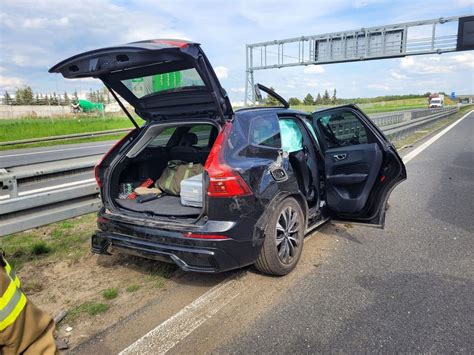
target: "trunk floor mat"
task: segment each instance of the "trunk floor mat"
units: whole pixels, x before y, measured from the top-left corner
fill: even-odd
[[[151,213],[156,215],[167,216],[186,216],[199,215],[201,211],[201,208],[191,207],[187,206],[183,206],[180,201],[180,197],[172,196],[164,196],[158,199],[142,203],[138,203],[134,200],[124,199],[120,199],[116,198],[115,201],[117,204],[123,208],[137,212]]]

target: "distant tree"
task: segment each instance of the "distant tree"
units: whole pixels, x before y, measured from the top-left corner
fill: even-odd
[[[18,105],[23,105],[23,89],[20,88],[16,90],[15,95],[15,104]]]
[[[314,100],[313,96],[309,93],[308,93],[303,100],[303,105],[312,105],[314,104]]]
[[[268,94],[264,102],[267,105],[272,106],[276,106],[280,105],[279,101],[273,97],[269,95]],[[273,91],[275,91],[273,87],[271,87],[269,88]]]
[[[12,100],[13,101],[9,93],[7,92],[9,91],[5,91],[5,93],[3,99],[3,103],[4,105],[8,105],[12,104]]]
[[[110,94],[109,90],[104,86],[101,90],[101,93],[104,101],[103,102],[107,104],[110,104],[111,101]]]
[[[301,105],[301,101],[297,98],[296,97],[292,97],[290,98],[289,98],[288,102],[290,105],[291,106]]]
[[[51,101],[51,105],[58,105],[59,101],[58,97],[56,93],[57,92],[53,92],[53,93],[52,97],[50,101]]]
[[[320,93],[318,91],[317,97],[315,101],[316,106],[317,105],[321,105],[322,103],[322,98]]]
[[[322,102],[323,100],[323,104],[329,104],[330,102],[330,97],[327,89],[326,89],[323,95]]]
[[[336,104],[337,102],[336,90],[334,87],[333,95],[331,101],[332,99],[332,104]]]
[[[70,105],[71,101],[67,93],[68,92],[64,92],[63,101],[63,105],[68,106]]]
[[[76,89],[73,94],[73,101],[77,102],[79,98],[78,99],[78,94]]]
[[[50,105],[51,103],[50,99],[47,93],[45,96],[44,103],[44,105]]]
[[[25,105],[30,105],[34,104],[34,95],[32,90],[30,86],[28,86],[23,89],[23,101]]]

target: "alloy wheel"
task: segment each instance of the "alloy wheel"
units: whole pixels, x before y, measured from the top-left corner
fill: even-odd
[[[301,225],[297,211],[288,205],[280,214],[279,218],[277,219],[276,230],[276,246],[279,258],[282,263],[290,264],[294,258],[298,255],[298,248],[300,248],[301,240],[301,232],[300,234]]]

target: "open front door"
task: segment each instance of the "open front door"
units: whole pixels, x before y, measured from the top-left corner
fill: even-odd
[[[321,140],[325,158],[326,192],[327,206],[332,217],[336,220],[366,224],[383,227],[385,214],[385,207],[391,191],[397,184],[406,179],[406,172],[405,167],[395,148],[369,118],[355,106],[350,105],[312,113],[313,125]]]

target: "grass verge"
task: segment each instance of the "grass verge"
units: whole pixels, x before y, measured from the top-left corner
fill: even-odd
[[[26,231],[13,234],[0,238],[0,246],[5,250],[6,256],[11,264],[19,271],[24,263],[35,261],[39,261],[46,258],[62,258],[67,257],[68,260],[75,261],[88,252],[89,246],[89,239],[96,226],[96,214],[90,214]]]
[[[124,116],[107,116],[103,117],[89,116],[77,116],[76,118],[67,116],[65,117],[41,118],[25,118],[0,120],[0,142],[15,141],[15,140],[39,138],[53,136],[101,131],[114,129],[127,128],[133,128],[132,123]],[[136,117],[137,123],[142,124],[144,121]]]

